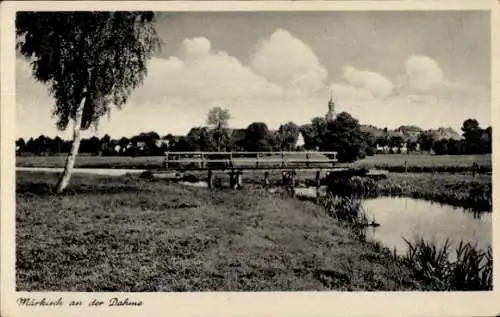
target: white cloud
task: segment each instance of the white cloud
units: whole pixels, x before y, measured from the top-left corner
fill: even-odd
[[[207,38],[201,37],[197,37],[199,38],[184,39],[180,46],[179,51],[179,56],[185,60],[194,60],[201,59],[206,56],[210,54],[211,44]]]
[[[352,103],[362,102],[372,100],[375,98],[374,94],[369,90],[342,83],[333,83],[330,85],[330,89],[333,93],[334,101],[343,101],[347,102]]]
[[[166,59],[153,57],[148,63],[148,74],[142,86],[133,91],[122,110],[112,109],[111,120],[102,119],[99,125],[99,135],[108,133],[115,137],[132,135],[142,131],[156,130],[161,134],[165,133],[184,134],[193,126],[204,125],[208,110],[215,105],[229,107],[232,115],[231,125],[235,127],[245,127],[253,121],[263,121],[269,124],[270,128],[276,128],[281,122],[290,120],[300,123],[304,123],[314,116],[317,108],[320,116],[326,111],[327,93],[319,100],[315,100],[316,95],[305,93],[301,90],[292,90],[272,82],[243,64],[236,58],[223,51],[215,51],[208,40],[204,38],[184,39],[179,48],[177,56],[171,56]],[[41,111],[43,120],[37,121],[34,116],[27,116],[26,112],[18,117],[18,122],[29,122],[34,128],[26,130],[26,124],[19,124],[24,127],[18,131],[18,136],[38,135],[42,130],[51,135],[58,133],[54,127],[54,120],[50,118],[51,98],[46,98],[36,109]],[[46,94],[47,89],[27,76],[22,76],[19,86],[24,90],[18,95],[25,96],[26,102],[18,103],[18,113],[28,108],[27,104],[38,99],[42,92]],[[18,70],[24,74],[29,69],[26,62],[20,60]],[[29,92],[34,86],[37,90],[33,94]],[[83,135],[94,133],[90,130]],[[69,138],[69,133],[62,134]]]
[[[272,82],[286,88],[291,88],[307,92],[314,92],[324,87],[324,82],[327,76],[327,71],[320,63],[317,57],[309,46],[304,43],[285,30],[278,29],[269,38],[262,41],[257,45],[251,62],[252,68],[256,73],[263,76]]]
[[[312,117],[324,115],[327,110],[328,88],[333,90],[338,112],[347,111],[362,122],[389,127],[404,124],[416,124],[428,129],[455,121],[458,127],[466,117],[476,117],[482,125],[488,125],[490,120],[488,91],[465,83],[452,83],[444,81],[442,72],[437,64],[429,58],[413,56],[408,59],[407,67],[400,73],[406,77],[398,94],[394,93],[393,83],[382,74],[349,66],[344,68],[343,81],[324,85],[327,73],[309,47],[285,31],[278,31],[261,43],[252,58],[251,67],[247,66],[226,52],[215,50],[207,38],[185,39],[180,46],[177,56],[171,56],[167,59],[153,58],[149,63],[148,74],[142,87],[133,91],[123,110],[113,110],[109,121],[103,118],[99,127],[99,136],[108,133],[114,137],[130,136],[139,132],[154,130],[161,134],[185,134],[193,126],[204,125],[208,110],[214,106],[227,106],[232,113],[231,126],[242,128],[255,121],[265,121],[273,130],[283,122],[292,121],[301,124],[309,122]],[[52,136],[57,133],[54,120],[49,116],[54,101],[47,95],[47,86],[34,82],[30,75],[30,67],[26,61],[17,58],[17,94],[18,136],[37,136],[41,133]],[[91,135],[94,131],[88,131],[83,136]],[[70,137],[69,131],[62,136]]]
[[[417,92],[427,92],[439,87],[443,82],[443,71],[435,60],[426,56],[413,55],[408,58],[405,67],[406,85],[407,89]]]
[[[215,52],[207,55],[202,59],[191,60],[193,59],[181,60],[175,56],[166,59],[153,58],[150,63],[148,75],[142,88],[132,94],[131,101],[147,100],[160,103],[168,99],[176,98],[206,102],[222,101],[231,102],[242,99],[248,100],[258,98],[262,95],[266,96],[280,94],[282,88],[269,82],[264,78],[253,73],[249,68],[244,66],[235,58],[224,52]]]
[[[391,81],[384,76],[376,72],[358,69],[352,66],[345,66],[344,69],[344,77],[346,81],[354,87],[363,88],[371,92],[376,96],[386,96],[392,94],[393,85]]]
[[[483,87],[476,86],[463,82],[454,82],[445,80],[443,71],[435,61],[429,57],[412,55],[408,58],[403,76],[400,81],[395,81],[397,88],[393,88],[393,84],[381,74],[369,71],[360,70],[352,66],[344,67],[344,79],[346,83],[332,83],[329,87],[333,90],[337,106],[337,112],[346,110],[361,121],[380,126],[396,127],[402,124],[415,124],[425,128],[435,128],[439,126],[452,126],[458,130],[465,118],[472,117],[478,119],[482,126],[490,125],[489,96],[489,90]]]

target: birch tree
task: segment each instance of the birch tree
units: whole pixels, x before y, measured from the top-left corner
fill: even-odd
[[[46,84],[55,102],[52,114],[56,121],[57,128],[63,132],[71,124],[73,131],[72,145],[62,173],[56,186],[56,192],[61,193],[68,185],[80,144],[80,132],[98,124],[101,117],[109,113],[113,105],[119,109],[125,104],[132,90],[141,85],[147,73],[147,63],[154,51],[160,48],[160,42],[154,27],[154,14],[150,12],[18,12],[16,20],[17,50],[32,64],[32,75],[36,80]]]
[[[222,139],[223,138],[228,136],[224,136],[224,129],[227,129],[231,117],[228,109],[224,109],[220,107],[214,107],[208,112],[207,119],[207,124],[211,126],[215,129],[215,134],[217,150],[219,153],[221,145]]]

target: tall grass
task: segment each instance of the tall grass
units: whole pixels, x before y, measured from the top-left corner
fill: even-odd
[[[325,197],[321,197],[319,202],[326,212],[327,216],[331,217],[339,221],[341,221],[350,225],[358,226],[366,225],[368,222],[366,215],[362,206],[362,201],[353,197],[348,197],[336,196],[330,193],[328,193]]]
[[[485,250],[480,250],[477,246],[469,242],[460,241],[455,250],[455,259],[451,260],[452,251],[448,239],[443,246],[439,246],[434,242],[429,242],[419,238],[414,241],[405,240],[408,246],[407,252],[403,257],[403,262],[413,268],[416,278],[423,282],[432,289],[447,291],[458,290],[492,290],[492,282],[493,260],[491,245]]]
[[[372,198],[382,196],[398,196],[409,197],[428,200],[440,203],[462,207],[475,212],[491,212],[492,208],[492,187],[490,182],[470,180],[439,179],[430,175],[425,176],[413,177],[398,176],[379,181],[368,178],[354,177],[350,179],[338,179],[332,178],[327,180],[328,191],[337,195],[361,198]]]
[[[444,291],[463,290],[492,290],[492,264],[493,260],[491,246],[486,250],[482,250],[472,243],[461,241],[454,251],[448,239],[441,246],[434,242],[429,242],[420,237],[414,241],[405,240],[408,246],[407,253],[402,257],[397,255],[395,251],[392,255],[394,260],[410,268],[414,273],[416,279],[421,282],[427,289]],[[353,233],[362,241],[366,241],[366,228],[369,223],[365,212],[362,206],[361,196],[369,195],[374,190],[375,182],[368,180],[369,185],[353,191],[354,195],[348,195],[347,187],[339,187],[344,195],[337,195],[330,191],[317,202],[324,208],[326,215],[339,221],[351,227]],[[356,181],[349,183],[352,189],[361,183]],[[338,186],[343,186],[339,181]]]

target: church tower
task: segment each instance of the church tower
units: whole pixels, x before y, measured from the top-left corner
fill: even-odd
[[[330,99],[328,103],[328,111],[325,116],[326,121],[332,121],[334,120],[336,116],[335,109],[335,104],[333,100],[333,94],[331,90],[330,92]]]

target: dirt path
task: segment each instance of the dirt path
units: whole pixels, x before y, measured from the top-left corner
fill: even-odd
[[[133,174],[140,174],[146,170],[130,169],[111,169],[89,168],[74,168],[73,171],[74,173],[87,174],[101,175],[114,176],[122,176],[128,173]],[[16,171],[40,172],[50,172],[59,173],[63,171],[63,168],[39,167],[16,167]]]

